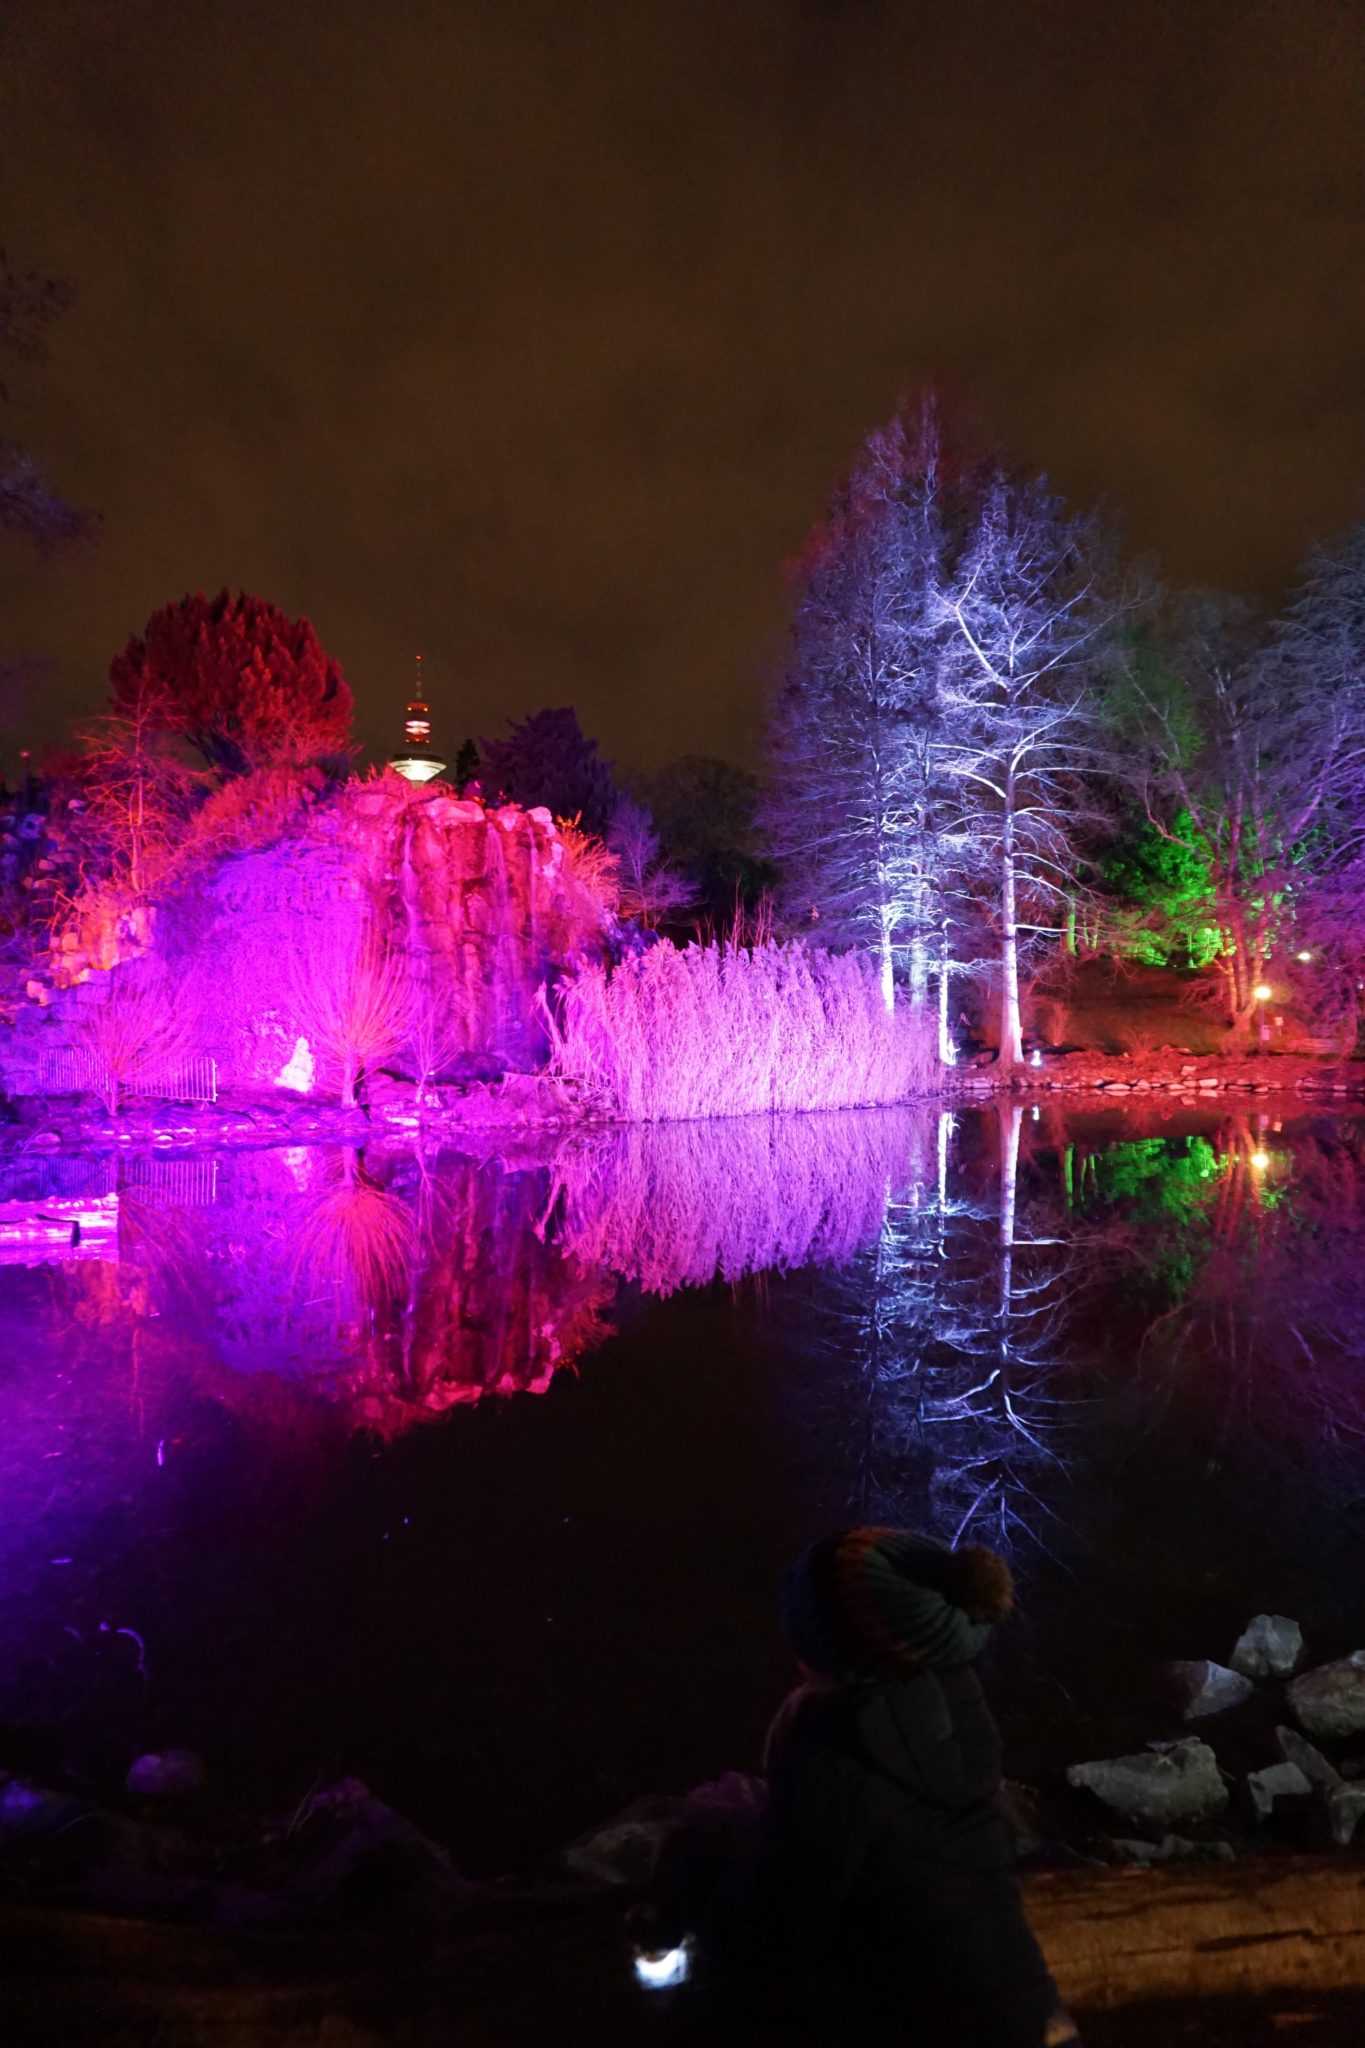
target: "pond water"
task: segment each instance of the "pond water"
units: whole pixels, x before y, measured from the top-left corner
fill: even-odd
[[[1004,1547],[1022,1590],[990,1668],[1015,1776],[1166,1734],[1149,1672],[1165,1656],[1222,1656],[1255,1610],[1296,1614],[1317,1660],[1365,1642],[1365,1118],[1324,1112],[1077,1114],[1015,1103],[947,1114],[930,1109],[610,1131],[498,1154],[283,1149],[179,1158],[14,1161],[0,1169],[0,1200],[103,1202],[110,1223],[73,1249],[7,1251],[0,1285],[0,1759],[67,1767],[98,1789],[148,1747],[196,1747],[223,1793],[291,1806],[317,1784],[352,1771],[483,1871],[525,1860],[646,1790],[672,1790],[753,1760],[790,1670],[774,1621],[776,1579],[798,1545],[845,1519],[904,1520]]]

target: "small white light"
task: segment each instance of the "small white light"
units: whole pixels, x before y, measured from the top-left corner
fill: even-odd
[[[637,1953],[633,1961],[637,1983],[648,1989],[668,1988],[687,1981],[691,1973],[692,1947],[690,1938],[677,1947],[666,1951]]]
[[[1036,1049],[1029,1055],[1029,1063],[1033,1068],[1041,1067],[1042,1063],[1042,1055],[1040,1051]]]
[[[1310,950],[1300,950],[1296,955],[1297,960],[1303,963],[1310,963],[1313,956]]]
[[[1270,985],[1263,983],[1259,983],[1252,989],[1253,998],[1258,1002],[1263,1003],[1271,999],[1273,991]]]
[[[1266,1170],[1271,1164],[1270,1155],[1262,1150],[1258,1150],[1250,1155],[1250,1163],[1253,1169],[1260,1171]]]

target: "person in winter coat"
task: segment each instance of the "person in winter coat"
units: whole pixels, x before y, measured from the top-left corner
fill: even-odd
[[[1078,2040],[1024,1912],[1001,1813],[1001,1740],[972,1663],[1013,1602],[1006,1562],[980,1546],[954,1550],[908,1531],[855,1527],[818,1542],[793,1565],[783,1585],[783,1624],[804,1677],[772,1724],[766,1757],[769,1803],[751,1896],[758,1912],[805,1968],[826,1969],[846,1995],[856,2039],[924,2041],[936,2020],[950,2040],[990,2048],[1054,2048]]]

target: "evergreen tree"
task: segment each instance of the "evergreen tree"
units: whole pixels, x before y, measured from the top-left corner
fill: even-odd
[[[193,744],[210,768],[225,778],[272,766],[299,766],[349,749],[353,698],[335,661],[324,652],[308,619],[294,621],[262,598],[223,591],[212,601],[199,592],[160,609],[110,666],[111,710],[121,716],[150,697],[162,706],[167,729]]]
[[[619,797],[610,764],[600,758],[596,742],[583,734],[573,707],[546,709],[512,723],[505,739],[480,739],[485,794],[527,807],[544,806],[558,819],[578,821],[583,830],[599,838],[606,835]]]
[[[899,969],[919,1000],[925,991],[932,932],[941,924],[939,817],[935,799],[941,626],[936,602],[952,543],[952,511],[964,477],[949,457],[932,393],[873,434],[798,565],[796,608],[788,669],[774,705],[768,735],[770,786],[761,813],[761,838],[781,872],[781,900],[794,928],[814,927],[823,943],[857,943],[874,951],[888,1006]]]

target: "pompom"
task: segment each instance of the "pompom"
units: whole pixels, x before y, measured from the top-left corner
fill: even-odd
[[[1012,1572],[1006,1560],[983,1545],[967,1545],[952,1553],[945,1572],[944,1594],[974,1621],[993,1624],[1003,1620],[1012,1608],[1014,1596]]]

